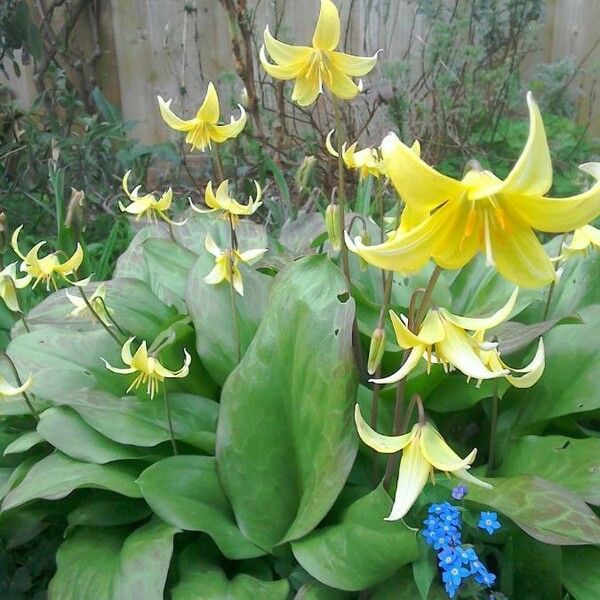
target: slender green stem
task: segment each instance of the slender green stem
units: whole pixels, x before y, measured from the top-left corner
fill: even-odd
[[[163,382],[162,386],[163,390],[163,394],[165,410],[170,436],[173,452],[174,456],[178,454],[177,446],[173,427],[170,406],[166,389],[166,384]]]
[[[96,299],[101,303],[107,318],[126,339],[130,335],[120,327],[116,320],[112,317],[108,308],[103,298],[97,297]]]
[[[109,327],[93,307],[82,287],[76,286],[79,291],[80,295],[84,301],[87,307],[95,318],[107,332],[116,342],[120,346],[122,345],[122,341],[118,337]]]
[[[217,143],[213,144],[211,149],[212,151],[214,163],[215,172],[218,178],[220,184],[224,179],[224,172],[221,159]]]
[[[546,321],[549,313],[551,303],[556,285],[556,280],[551,282],[549,287],[548,294],[544,308],[542,319],[542,321]],[[556,258],[561,255],[562,249],[566,239],[567,233],[563,234],[559,248],[559,253]]]
[[[234,254],[237,250],[238,244],[232,215],[229,215],[230,233],[230,239],[231,249],[229,255],[229,279],[230,299],[231,303],[235,345],[236,345],[236,365],[241,361],[241,339],[238,316],[234,285],[233,281],[234,267]]]
[[[418,328],[422,322],[427,310],[429,307],[432,295],[436,284],[442,272],[442,268],[437,265],[436,266],[430,278],[422,298],[415,320],[414,327]]]
[[[338,212],[339,226],[341,234],[341,247],[340,254],[343,272],[348,292],[351,292],[351,279],[349,263],[348,250],[345,241],[344,233],[345,229],[345,205],[346,199],[345,194],[344,167],[342,155],[343,134],[342,129],[342,121],[338,102],[334,95],[332,102],[334,111],[338,158],[338,202],[339,210]]]
[[[0,351],[0,354],[5,360],[9,365],[12,371],[16,381],[18,387],[22,387],[23,383],[15,364],[8,354],[4,351]],[[26,391],[21,392],[21,393],[26,404],[29,410],[36,421],[39,421],[39,416],[33,404]]]
[[[486,474],[489,476],[493,471],[495,460],[496,440],[496,436],[498,417],[499,407],[498,384],[497,380],[494,380],[492,405],[492,409],[489,441],[488,458]]]
[[[26,331],[29,333],[31,330],[25,318],[24,313],[20,312],[20,319]]]

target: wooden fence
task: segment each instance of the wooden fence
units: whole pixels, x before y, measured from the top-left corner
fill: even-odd
[[[163,141],[171,135],[160,118],[156,100],[157,94],[173,99],[176,112],[189,114],[202,98],[207,82],[225,71],[234,72],[226,13],[218,0],[99,0],[100,22],[99,32],[102,54],[96,65],[95,73],[98,84],[109,99],[120,107],[126,120],[138,122],[133,135],[144,142]],[[383,48],[382,60],[411,54],[411,47],[419,45],[420,18],[415,15],[415,2],[410,0],[341,0],[342,38],[346,50],[364,53]],[[527,61],[529,70],[538,62],[549,62],[572,56],[575,62],[589,68],[600,61],[600,0],[546,0],[544,21],[537,50]],[[249,0],[256,30],[261,32],[266,24],[282,16],[284,26],[280,29],[288,39],[300,41],[310,39],[320,0]],[[600,101],[590,106],[588,92],[595,82],[589,77],[582,84],[585,93],[578,100],[579,119],[589,123],[594,134],[600,134]],[[30,67],[24,67],[22,76],[8,81],[20,100],[26,107],[36,95]],[[85,45],[88,34],[84,23],[76,34]],[[187,97],[180,94],[181,86],[188,90]],[[190,12],[185,6],[196,8]],[[241,81],[236,88],[241,91]]]

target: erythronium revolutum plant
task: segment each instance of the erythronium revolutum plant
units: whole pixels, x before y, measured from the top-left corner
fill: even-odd
[[[337,201],[327,209],[327,230],[334,238],[317,252],[325,231],[288,222],[276,238],[261,222],[261,186],[249,201],[224,176],[217,146],[240,134],[246,119],[220,126],[217,93],[212,83],[195,118],[185,122],[160,99],[161,114],[194,148],[214,150],[214,176],[205,189],[206,210],[195,205],[173,221],[170,192],[144,194],[124,180],[121,210],[148,222],[121,257],[112,280],[80,281],[81,247],[71,257],[41,252],[41,242],[25,253],[15,231],[12,244],[21,261],[3,268],[0,295],[17,316],[0,378],[3,453],[0,534],[13,546],[43,535],[49,524],[65,528],[48,597],[56,599],[353,598],[531,597],[588,598],[600,590],[598,575],[600,483],[596,475],[600,440],[594,432],[600,401],[595,345],[600,328],[597,233],[588,223],[600,213],[599,185],[569,199],[550,199],[551,169],[541,114],[529,95],[530,132],[521,157],[504,181],[477,166],[456,182],[423,162],[418,142],[411,149],[392,134],[381,144],[358,151],[341,133],[340,104],[335,104],[337,144],[326,140],[341,173]],[[296,80],[294,98],[302,104],[353,97],[359,90],[350,77],[367,74],[376,60],[338,53],[339,15],[331,0],[323,0],[312,47],[286,46],[266,32],[262,61],[270,76]],[[353,197],[343,195],[344,183],[353,177],[378,180],[372,206],[352,215]],[[42,282],[58,289],[27,314],[20,315],[22,288]],[[357,218],[376,245],[348,232]],[[568,233],[542,243],[533,230]],[[595,176],[597,164],[583,167]]]

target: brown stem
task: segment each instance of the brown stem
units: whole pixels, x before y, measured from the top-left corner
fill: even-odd
[[[415,327],[418,328],[422,322],[426,312],[429,307],[434,288],[443,269],[437,265],[436,266],[429,280],[416,316],[415,323]]]

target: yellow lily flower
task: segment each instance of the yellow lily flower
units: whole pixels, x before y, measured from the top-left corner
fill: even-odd
[[[445,370],[454,367],[469,377],[481,380],[510,375],[509,369],[490,369],[483,360],[480,354],[481,349],[490,349],[496,346],[478,342],[466,331],[486,330],[496,326],[508,318],[514,307],[519,289],[515,289],[505,306],[489,317],[485,318],[474,318],[455,315],[443,308],[429,310],[417,334],[413,333],[407,326],[405,316],[400,317],[391,309],[390,314],[398,345],[402,348],[411,350],[406,359],[397,372],[385,378],[369,380],[378,384],[394,383],[406,377],[417,365],[422,357],[427,361],[428,373],[432,362],[441,363]]]
[[[291,99],[303,107],[312,104],[323,90],[323,85],[329,89],[333,95],[343,99],[353,99],[362,89],[362,83],[355,84],[351,77],[360,77],[369,73],[376,64],[377,53],[371,57],[360,57],[336,51],[340,38],[340,20],[337,8],[331,0],[321,0],[320,12],[312,40],[312,46],[294,46],[282,43],[271,35],[267,25],[264,34],[264,43],[259,54],[261,63],[266,72],[276,79],[287,80],[296,79]],[[265,47],[275,62],[270,64],[266,56]]]
[[[28,274],[21,278],[18,278],[17,273],[17,263],[12,263],[5,267],[0,273],[0,296],[4,301],[8,309],[14,312],[20,312],[20,308],[16,290],[25,288],[31,282],[31,275]]]
[[[132,203],[125,207],[119,200],[118,204],[121,211],[135,216],[135,221],[139,221],[144,216],[151,222],[157,222],[157,216],[170,224],[180,225],[184,223],[175,223],[167,216],[166,211],[171,207],[173,193],[170,187],[158,199],[152,194],[147,194],[139,195],[140,185],[136,186],[131,192],[128,187],[128,181],[131,171],[127,171],[122,180],[122,188]]]
[[[166,378],[183,378],[188,375],[191,358],[186,349],[184,349],[184,364],[178,371],[172,371],[163,366],[156,357],[148,354],[147,344],[144,340],[132,357],[131,346],[135,337],[131,337],[124,344],[122,348],[121,355],[122,361],[129,367],[125,368],[112,367],[109,362],[102,358],[106,368],[115,373],[122,374],[126,374],[139,373],[125,392],[127,393],[143,384],[147,384],[147,392],[152,400],[158,388],[159,384],[163,383]]]
[[[370,147],[357,151],[357,142],[347,147],[346,143],[342,144],[342,159],[347,168],[358,170],[360,180],[364,179],[368,176],[371,175],[377,178],[382,175],[386,174],[383,160],[380,155],[378,149]],[[326,147],[329,153],[336,158],[339,158],[339,154],[333,146],[331,140],[334,130],[331,130],[326,138]]]
[[[30,375],[28,378],[21,386],[16,387],[9,384],[7,380],[2,376],[0,376],[0,398],[5,397],[13,396],[21,394],[29,389],[32,384],[32,378]]]
[[[217,211],[223,211],[226,218],[230,218],[233,225],[237,223],[240,216],[249,216],[255,213],[262,204],[261,200],[262,192],[259,182],[255,181],[256,193],[256,198],[250,197],[246,205],[241,204],[229,195],[229,180],[224,180],[217,189],[216,195],[213,191],[212,182],[208,182],[206,187],[204,200],[209,209],[205,210],[195,207],[190,199],[190,206],[196,212],[202,214]]]
[[[229,139],[237,137],[243,129],[247,121],[246,113],[242,105],[238,105],[241,114],[237,121],[232,116],[229,124],[218,124],[220,113],[219,101],[214,85],[210,81],[204,100],[195,117],[189,120],[184,120],[174,114],[170,108],[171,100],[165,101],[161,96],[157,96],[162,119],[172,128],[178,131],[187,132],[185,141],[192,146],[192,149],[197,148],[202,151],[211,146],[211,141],[220,144]]]
[[[56,275],[71,284],[82,283],[71,281],[68,276],[74,274],[80,266],[83,260],[83,248],[78,243],[74,254],[63,263],[60,262],[57,251],[42,258],[37,257],[40,249],[46,242],[44,241],[38,243],[25,255],[20,251],[18,243],[18,237],[23,226],[21,224],[13,233],[11,241],[12,248],[15,252],[22,260],[20,270],[27,273],[36,280],[33,285],[34,289],[40,281],[46,281],[46,290],[50,290],[50,282],[56,290],[57,286],[55,279]]]
[[[403,518],[412,506],[430,477],[434,479],[434,469],[453,474],[457,477],[470,483],[489,489],[491,485],[472,476],[468,471],[475,458],[477,450],[473,449],[467,457],[462,459],[450,448],[436,429],[429,423],[416,423],[410,432],[399,436],[388,436],[380,434],[371,428],[363,418],[358,404],[355,404],[355,421],[359,435],[364,443],[380,453],[390,454],[402,451],[395,497],[390,515],[384,520],[395,521]]]
[[[106,294],[106,287],[104,283],[101,283],[89,297],[88,300],[96,314],[105,324],[110,325],[110,321],[108,315],[112,310],[106,306],[105,298]],[[87,317],[95,319],[85,301],[81,296],[71,295],[68,290],[65,293],[67,298],[75,307],[69,314],[70,317]]]
[[[474,334],[473,338],[477,342],[479,349],[478,354],[484,364],[492,371],[497,372],[500,376],[504,376],[511,385],[518,388],[527,388],[533,386],[541,377],[544,371],[545,365],[545,351],[543,341],[540,337],[540,339],[536,353],[529,365],[521,369],[517,369],[510,367],[502,360],[497,348],[497,346],[487,347],[484,343],[484,331],[479,331]],[[518,373],[523,375],[517,376],[513,375],[513,373]],[[508,373],[504,375],[501,373]]]
[[[562,257],[568,258],[578,254],[585,254],[592,246],[600,250],[600,230],[590,225],[586,225],[583,227],[575,230],[569,244],[563,244],[562,251]]]
[[[533,288],[542,287],[555,280],[554,268],[533,230],[554,233],[570,231],[586,225],[600,213],[600,181],[586,192],[567,198],[551,198],[544,196],[552,185],[552,167],[541,114],[530,92],[527,97],[530,122],[529,135],[522,154],[507,177],[502,181],[489,171],[472,169],[459,181],[441,174],[425,163],[393,134],[389,134],[382,143],[382,151],[387,173],[406,206],[421,212],[425,219],[409,231],[400,231],[381,245],[365,247],[358,238],[352,248],[371,264],[385,269],[406,272],[418,271],[431,257],[442,268],[456,269],[465,265],[479,252],[485,253],[489,265],[494,266],[507,279],[521,286]]]
[[[243,252],[229,249],[221,250],[214,241],[209,233],[205,239],[205,247],[215,258],[215,266],[208,275],[204,277],[204,281],[211,285],[216,285],[225,280],[233,283],[233,287],[237,291],[239,295],[243,296],[244,290],[242,277],[238,267],[239,262],[251,264],[260,258],[268,249],[254,249]]]

